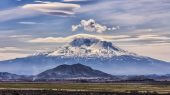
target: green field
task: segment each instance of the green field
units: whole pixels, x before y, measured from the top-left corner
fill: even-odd
[[[75,91],[98,91],[103,92],[101,91],[110,92],[128,92],[132,91],[145,92],[149,92],[166,93],[170,93],[170,85],[168,84],[155,84],[137,83],[0,83],[0,88],[3,89],[16,89],[20,90],[25,89],[37,89],[54,90],[58,90]]]

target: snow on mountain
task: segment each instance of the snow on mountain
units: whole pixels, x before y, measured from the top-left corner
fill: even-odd
[[[48,69],[50,69],[63,64],[72,64],[79,63],[84,64],[93,68],[99,70],[103,71],[109,74],[120,75],[138,75],[159,74],[170,74],[170,63],[163,61],[155,59],[149,57],[141,56],[138,55],[121,49],[113,45],[111,42],[103,40],[104,39],[96,38],[91,36],[87,36],[79,35],[80,36],[75,36],[71,42],[64,46],[60,47],[55,50],[43,53],[38,53],[27,57],[4,61],[0,61],[0,72],[7,72],[19,74],[24,74],[31,75],[31,74],[35,75]]]
[[[119,48],[115,46],[110,42],[100,40],[100,39],[88,37],[78,37],[76,38],[67,45],[63,47],[58,48],[54,51],[51,52],[46,55],[49,56],[63,56],[67,57],[71,56],[80,57],[104,57],[106,58],[115,56],[128,55],[136,55],[131,53],[130,53]]]

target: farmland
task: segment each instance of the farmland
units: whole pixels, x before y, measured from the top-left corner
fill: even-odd
[[[84,95],[83,93],[87,93],[85,95],[87,95],[104,95],[99,93],[104,93],[107,95],[111,95],[114,93],[120,93],[122,94],[114,94],[117,95],[124,95],[123,93],[151,93],[147,95],[158,95],[153,93],[165,94],[170,95],[167,93],[170,93],[170,84],[168,83],[0,83],[0,92],[1,94],[5,92],[12,93],[12,92],[19,93],[27,93],[35,92],[36,93],[41,92],[41,94],[36,94],[36,95],[40,95],[43,93],[53,93],[52,95],[76,95],[75,92],[76,93],[80,93],[82,94],[76,94],[79,95]],[[136,95],[146,95],[146,94],[133,94]],[[26,94],[29,95],[33,95],[35,94]],[[10,94],[4,94],[7,95],[12,95]],[[48,94],[43,94],[46,95],[50,95]],[[129,94],[125,94],[126,95],[130,95]],[[58,94],[56,93],[60,93],[61,94]],[[63,94],[66,93],[68,94]],[[21,94],[16,94],[19,95]],[[96,94],[97,93],[99,94]]]

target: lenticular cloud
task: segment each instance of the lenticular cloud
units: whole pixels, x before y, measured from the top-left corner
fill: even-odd
[[[27,4],[23,6],[22,7],[22,8],[31,10],[44,13],[51,15],[66,16],[72,15],[75,14],[74,10],[81,7],[79,6],[81,5],[68,3],[52,2],[54,3],[50,2],[42,2],[39,4]]]

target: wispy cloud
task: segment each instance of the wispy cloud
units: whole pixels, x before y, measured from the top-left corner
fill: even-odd
[[[11,46],[12,47],[0,47],[0,53],[24,53],[22,54],[27,53],[31,50],[27,49],[24,49],[19,47],[15,47]]]
[[[29,10],[21,8],[22,7],[16,7],[16,8],[4,10],[2,11],[0,11],[0,22],[7,21],[11,20],[18,19],[26,17],[33,16],[37,15],[38,14],[34,11]]]
[[[76,34],[78,35],[73,35],[65,37],[52,37],[40,38],[36,38],[28,41],[28,42],[33,43],[66,43],[72,41],[74,38],[79,37],[90,37],[97,38],[101,39],[102,38],[93,35],[85,34]]]
[[[0,48],[0,52],[5,51],[18,51],[22,50],[22,49],[14,47],[2,47],[4,48]]]
[[[125,35],[121,35],[113,36],[101,35],[97,35],[83,34],[75,34],[77,35],[73,35],[64,37],[52,37],[38,38],[33,39],[28,41],[30,43],[64,43],[71,42],[74,38],[81,37],[81,38],[85,37],[96,38],[102,40],[107,40],[112,41],[114,39],[121,39],[126,38],[131,36]]]
[[[153,40],[157,41],[161,41],[160,42],[164,40],[170,40],[170,38],[165,36],[153,35],[139,35],[137,36],[136,36],[124,39],[120,39],[117,41],[145,41],[143,40],[147,41],[151,40],[155,41]]]
[[[0,61],[5,60],[13,59],[23,57],[29,56],[31,54],[18,53],[0,53]],[[14,57],[14,55],[15,55],[15,56]]]
[[[129,43],[134,44],[142,44],[149,45],[158,44],[169,43],[170,38],[165,36],[157,35],[116,35],[112,36],[108,35],[98,35],[82,34],[76,34],[78,35],[74,35],[63,37],[53,37],[37,38],[33,39],[28,41],[28,42],[33,43],[66,43],[72,41],[74,38],[79,37],[90,37],[99,39],[103,40],[107,40],[115,43],[120,43],[118,42],[131,44]]]
[[[87,0],[62,0],[65,2],[76,2],[85,1],[89,1]]]
[[[145,45],[141,44],[141,45],[132,44],[134,45],[128,45],[120,46],[122,45],[118,46],[126,50],[139,54],[144,56],[148,56],[154,58],[167,61],[169,62],[170,60],[169,61],[170,52],[169,54],[170,50],[169,47],[170,49],[170,43],[163,43],[161,44],[160,42],[159,44]]]
[[[19,24],[30,25],[41,24],[43,23],[31,22],[21,21],[23,22],[18,22]]]
[[[20,38],[31,37],[31,35],[11,35],[7,37],[14,38]]]
[[[80,5],[76,4],[65,3],[53,2],[45,2],[47,3],[33,4],[27,4],[21,7],[24,9],[27,9],[40,12],[47,14],[54,15],[62,16],[66,16],[75,14],[74,9],[79,8],[80,8]]]
[[[80,5],[76,4],[67,3],[53,2],[40,2],[37,4],[28,4],[21,6],[5,10],[0,11],[0,22],[2,22],[12,20],[19,19],[27,17],[37,16],[43,14],[51,15],[60,16],[67,16],[74,15],[75,13],[74,9],[80,8]]]
[[[149,22],[155,22],[154,25],[157,24],[163,24],[166,22],[165,19],[170,19],[170,8],[169,10],[170,3],[166,0],[140,0],[136,1],[126,0],[104,0],[106,1],[102,1],[96,4],[92,4],[84,6],[79,10],[77,10],[81,13],[89,13],[94,15],[103,21],[105,21],[104,20],[113,24],[128,25],[134,25],[145,24]],[[95,15],[96,14],[98,14],[99,15]],[[101,13],[99,14],[97,13]]]

